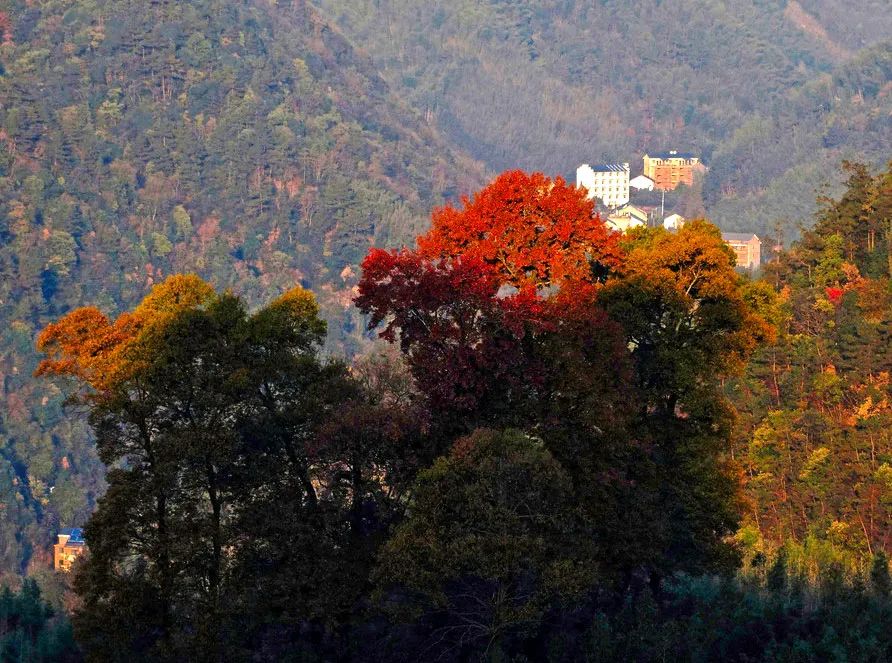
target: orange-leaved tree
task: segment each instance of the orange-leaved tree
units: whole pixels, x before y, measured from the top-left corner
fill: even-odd
[[[520,287],[560,286],[566,282],[590,282],[598,280],[622,264],[618,233],[612,233],[594,211],[593,201],[587,199],[584,190],[568,184],[560,177],[552,179],[540,173],[529,174],[516,170],[502,173],[494,181],[471,197],[463,197],[461,209],[448,205],[433,212],[431,231],[418,238],[419,251],[427,258],[470,257],[481,260],[498,274],[501,282]]]
[[[124,312],[113,323],[95,307],[77,308],[45,328],[38,337],[37,348],[48,357],[38,365],[36,375],[68,375],[79,379],[86,386],[98,392],[106,390],[130,376],[138,365],[142,353],[138,346],[142,333],[156,328],[180,312],[206,304],[215,297],[213,288],[197,276],[188,274],[171,276],[153,289],[132,312]]]
[[[624,330],[636,374],[636,402],[640,412],[636,429],[652,450],[652,488],[658,497],[656,513],[667,514],[651,535],[665,553],[658,570],[665,574],[681,568],[692,573],[726,567],[737,560],[726,537],[736,528],[741,506],[739,469],[727,455],[735,412],[721,391],[721,379],[739,370],[758,345],[772,337],[772,328],[747,299],[744,280],[735,270],[734,255],[722,240],[719,229],[704,220],[691,221],[676,233],[654,228],[632,237],[624,272],[598,292],[598,302]]]
[[[599,302],[625,329],[638,364],[642,387],[649,391],[649,399],[641,405],[665,406],[671,412],[703,385],[714,386],[716,379],[738,370],[759,344],[771,338],[772,328],[751,307],[745,299],[742,278],[736,273],[733,253],[722,240],[719,229],[705,220],[695,220],[674,234],[658,229],[642,233],[632,240],[621,278],[612,280],[599,294]]]

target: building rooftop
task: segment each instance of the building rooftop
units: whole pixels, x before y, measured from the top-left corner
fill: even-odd
[[[590,166],[593,171],[598,172],[622,172],[627,171],[631,168],[628,163],[607,163],[605,164],[595,164]]]
[[[616,211],[620,214],[625,213],[630,214],[634,216],[636,215],[646,219],[647,217],[647,212],[642,209],[641,208],[631,204],[625,204]]]
[[[59,531],[59,535],[69,536],[68,537],[67,545],[72,545],[85,544],[82,528],[64,528]]]
[[[758,241],[758,237],[752,233],[728,233],[722,233],[722,237],[725,241],[748,242],[755,238]]]
[[[674,150],[667,151],[649,152],[644,155],[648,157],[660,159],[670,159],[674,158],[679,159],[689,159],[698,158],[695,154],[688,152],[681,152]]]

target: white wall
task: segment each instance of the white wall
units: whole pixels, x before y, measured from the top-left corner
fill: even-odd
[[[589,198],[598,198],[606,207],[615,207],[623,205],[629,202],[629,181],[630,169],[629,164],[625,163],[622,170],[614,171],[594,171],[589,164],[583,164],[577,168],[577,185],[587,188]]]

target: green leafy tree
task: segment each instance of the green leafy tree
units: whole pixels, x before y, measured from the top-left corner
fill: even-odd
[[[698,570],[733,564],[734,554],[725,539],[735,528],[739,510],[739,477],[726,454],[735,414],[721,392],[719,380],[740,370],[754,349],[772,335],[771,328],[749,304],[729,252],[715,227],[703,221],[693,221],[674,235],[658,229],[633,237],[623,276],[607,283],[597,300],[625,331],[635,368],[638,419],[634,425],[642,439],[652,444],[652,486],[661,496],[656,500],[653,521],[665,552],[657,566],[664,572],[676,566]]]
[[[418,476],[409,516],[396,530],[383,549],[376,575],[382,596],[398,611],[407,609],[438,620],[430,639],[443,643],[437,651],[457,649],[459,656],[482,654],[496,657],[505,641],[536,629],[546,610],[556,600],[568,601],[583,594],[596,578],[598,570],[592,541],[575,503],[570,478],[539,441],[517,430],[481,430],[456,442],[452,451]]]
[[[379,427],[383,417],[357,420],[355,427],[332,435],[339,442],[324,455],[321,427],[339,409],[360,398],[360,390],[339,364],[322,364],[316,355],[326,329],[312,295],[298,287],[251,315],[235,295],[218,295],[195,277],[175,277],[155,289],[132,314],[124,314],[111,326],[95,313],[75,311],[48,329],[41,342],[49,355],[44,372],[73,373],[85,382],[100,456],[109,466],[109,488],[85,528],[90,554],[76,575],[75,587],[83,603],[74,618],[78,636],[91,657],[104,660],[161,659],[221,660],[238,654],[254,638],[264,641],[269,627],[297,629],[302,622],[336,623],[359,597],[372,550],[349,541],[368,536],[358,522],[368,495],[389,458]],[[340,489],[339,471],[345,465],[360,478]],[[78,356],[91,341],[94,350]]]

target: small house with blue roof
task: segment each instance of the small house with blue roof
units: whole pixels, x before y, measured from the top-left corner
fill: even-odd
[[[54,568],[59,571],[68,572],[74,562],[86,549],[86,545],[83,534],[83,528],[62,528],[57,535],[57,542],[54,546]]]

